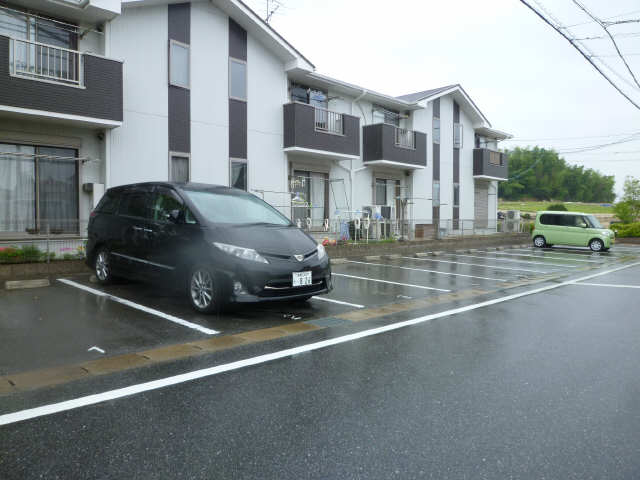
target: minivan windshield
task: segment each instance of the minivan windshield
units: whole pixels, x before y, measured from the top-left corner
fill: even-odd
[[[291,222],[283,215],[274,208],[252,194],[232,193],[223,193],[208,191],[183,190],[203,216],[210,222],[241,225],[260,224],[290,226]]]
[[[603,227],[598,220],[594,215],[586,215],[585,218],[589,221],[591,229],[592,228],[603,228]]]

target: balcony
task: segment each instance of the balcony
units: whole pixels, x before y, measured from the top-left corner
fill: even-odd
[[[475,179],[480,179],[504,181],[508,180],[508,164],[506,154],[488,149],[484,148],[475,148],[473,155],[473,174]]]
[[[363,158],[365,165],[384,165],[404,169],[424,169],[427,164],[427,153],[426,149],[427,137],[425,133],[400,128],[387,124],[375,124],[363,127]]]
[[[30,41],[0,36],[0,114],[4,116],[50,120],[92,127],[113,128],[121,125],[123,116],[123,82],[121,62],[90,54]]]
[[[302,103],[295,102],[284,105],[284,151],[318,158],[339,159],[358,159],[360,151],[360,122],[358,117],[326,110]]]

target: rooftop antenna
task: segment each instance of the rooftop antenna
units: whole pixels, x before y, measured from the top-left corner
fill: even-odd
[[[265,23],[269,23],[274,13],[280,8],[281,4],[279,0],[266,0],[266,12]],[[273,7],[270,6],[273,5]]]

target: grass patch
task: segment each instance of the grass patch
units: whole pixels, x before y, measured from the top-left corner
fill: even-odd
[[[566,207],[568,211],[587,213],[591,213],[614,214],[613,207],[605,207],[600,204],[596,203],[566,202],[542,201],[499,201],[498,209],[502,211],[511,210],[519,210],[523,212],[535,212],[545,210],[551,205],[555,203],[562,203]]]

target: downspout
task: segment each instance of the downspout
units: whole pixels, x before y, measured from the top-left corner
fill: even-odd
[[[354,199],[354,188],[355,174],[367,168],[363,166],[357,169],[353,169],[353,160],[351,160],[349,172],[350,176],[350,198],[351,210],[355,212]],[[361,106],[358,102],[368,93],[368,90],[363,88],[361,94],[352,101],[351,106],[351,114],[353,114],[353,107],[356,103],[360,109],[363,117],[363,121],[366,122],[366,116],[364,111]]]

